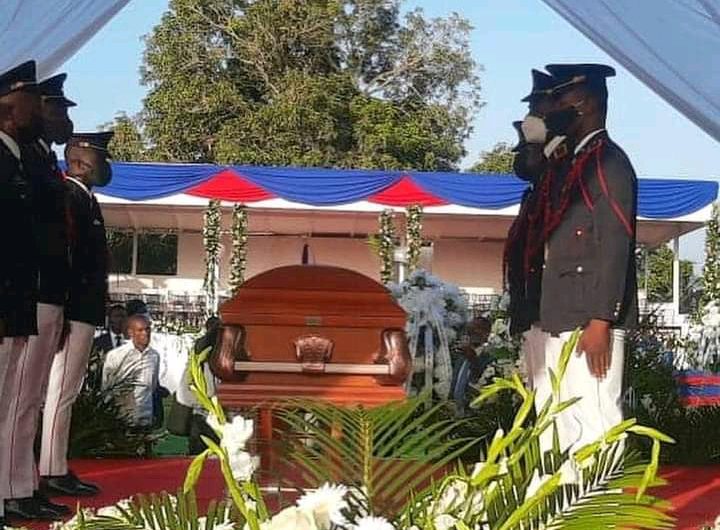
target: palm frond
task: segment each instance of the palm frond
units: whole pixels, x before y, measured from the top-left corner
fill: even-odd
[[[393,403],[369,409],[361,406],[343,407],[330,404],[306,401],[292,401],[280,415],[285,427],[306,440],[292,440],[286,450],[286,458],[289,466],[299,471],[304,480],[316,485],[320,483],[341,481],[352,488],[352,502],[356,506],[376,514],[394,515],[393,511],[402,506],[412,491],[426,486],[437,473],[447,468],[476,442],[472,439],[452,437],[460,423],[442,416],[443,404],[428,406],[428,397],[424,394],[403,402]],[[293,484],[299,488],[309,484]],[[308,414],[315,421],[307,422]]]

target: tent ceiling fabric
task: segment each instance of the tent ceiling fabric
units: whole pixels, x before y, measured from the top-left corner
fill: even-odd
[[[38,77],[43,80],[58,69],[130,1],[128,0],[39,0],[2,0],[0,11],[0,73],[32,58],[38,62]]]
[[[714,138],[720,141],[720,69],[716,60],[720,53],[720,0],[655,0],[651,2],[620,0],[542,0],[548,5],[671,105]]]

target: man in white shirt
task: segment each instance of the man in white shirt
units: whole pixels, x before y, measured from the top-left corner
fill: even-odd
[[[130,340],[124,345],[109,352],[106,358],[103,370],[103,388],[109,388],[127,381],[133,389],[120,397],[122,406],[134,425],[138,427],[152,427],[154,415],[153,395],[159,385],[159,367],[160,361],[159,354],[150,346],[151,326],[149,319],[145,316],[137,314],[129,317],[127,329]]]

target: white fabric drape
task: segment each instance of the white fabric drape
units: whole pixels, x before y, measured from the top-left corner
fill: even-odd
[[[0,72],[7,70],[27,60],[34,59],[38,62],[38,78],[42,80],[51,75],[127,4],[128,0],[0,0]]]
[[[717,140],[720,140],[720,0],[543,0],[548,5],[675,108]]]

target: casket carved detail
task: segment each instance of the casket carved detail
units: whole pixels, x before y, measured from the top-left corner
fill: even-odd
[[[334,344],[332,340],[317,334],[309,334],[297,338],[294,343],[297,359],[302,365],[303,370],[309,372],[324,372],[325,364],[331,360]]]
[[[239,381],[246,377],[244,373],[236,371],[234,367],[236,362],[249,360],[250,358],[245,346],[246,333],[244,327],[240,325],[223,325],[219,334],[210,359],[212,370],[217,376],[226,381]]]

